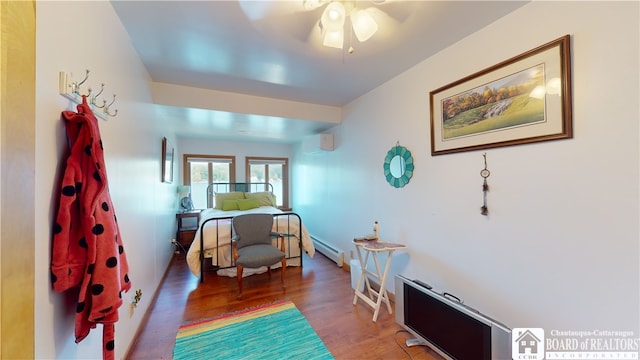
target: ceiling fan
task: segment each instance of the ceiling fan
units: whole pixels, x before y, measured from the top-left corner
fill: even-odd
[[[364,1],[346,0],[315,0],[261,1],[239,0],[240,6],[249,19],[260,29],[264,31],[272,31],[285,32],[303,42],[319,43],[326,47],[344,49],[346,41],[350,54],[353,50],[354,39],[362,43],[381,33],[388,34],[411,14],[411,1],[391,0],[368,0]]]
[[[316,0],[304,0],[304,5],[306,8],[313,9],[324,6],[325,7],[320,18],[319,22],[324,46],[342,49],[344,47],[345,27],[345,23],[349,22],[353,31],[360,42],[364,42],[371,38],[378,30],[378,24],[372,14],[367,11],[371,8],[358,8],[355,1],[338,1]],[[349,53],[354,49],[350,46]]]

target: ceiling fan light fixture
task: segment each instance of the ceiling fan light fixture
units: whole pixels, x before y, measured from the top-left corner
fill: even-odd
[[[323,44],[324,46],[342,49],[344,44],[344,30],[341,28],[335,31],[325,31],[323,37]]]
[[[362,42],[366,41],[370,38],[376,33],[378,29],[378,25],[374,19],[366,10],[361,10],[355,9],[351,12],[350,17],[354,32],[359,41]]]
[[[314,7],[320,4],[320,6],[326,5],[320,17],[319,26],[321,33],[323,45],[329,47],[343,49],[345,40],[344,38],[347,31],[351,34],[352,30],[359,42],[364,42],[371,38],[378,31],[379,27],[375,19],[369,11],[371,9],[357,9],[355,0],[304,0],[304,5],[308,7]],[[346,25],[348,16],[350,25]]]
[[[342,29],[344,26],[346,15],[346,11],[344,5],[340,2],[330,2],[325,9],[322,14],[321,19],[321,23],[323,27],[328,31],[338,31],[338,29]]]

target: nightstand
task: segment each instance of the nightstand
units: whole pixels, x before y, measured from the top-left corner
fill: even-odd
[[[184,248],[185,252],[188,251],[189,248],[194,239],[199,223],[200,216],[201,210],[193,210],[195,211],[180,212],[176,214],[177,224],[177,228],[176,239],[180,245]]]

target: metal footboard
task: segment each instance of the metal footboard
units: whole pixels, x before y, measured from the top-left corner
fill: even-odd
[[[300,266],[303,267],[302,220],[298,214],[291,212],[285,213],[273,214],[275,224],[275,231],[283,235],[287,242],[285,259],[290,260],[299,258]],[[204,265],[206,258],[204,244],[204,226],[210,222],[215,222],[215,241],[216,245],[215,258],[215,265],[212,257],[212,265],[214,272],[221,269],[232,268],[236,266],[233,258],[233,252],[230,239],[228,249],[231,262],[229,266],[220,266],[220,240],[221,242],[219,227],[221,221],[228,221],[230,228],[230,237],[234,236],[233,226],[231,224],[233,217],[214,218],[205,219],[199,226],[200,240],[200,252],[199,256],[200,264],[200,282],[204,281],[205,268]],[[296,246],[294,242],[297,238],[297,246],[299,251],[299,255],[292,255],[292,246]],[[292,228],[292,218],[297,220],[299,225],[297,231]],[[278,219],[286,216],[286,225],[281,225]]]

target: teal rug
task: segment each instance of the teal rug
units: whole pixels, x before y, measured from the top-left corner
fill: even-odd
[[[272,359],[277,360],[286,359],[325,360],[333,357],[307,320],[289,299],[217,317],[213,319],[196,322],[180,326],[176,339],[173,356],[174,359],[222,359],[226,360],[239,359]]]

